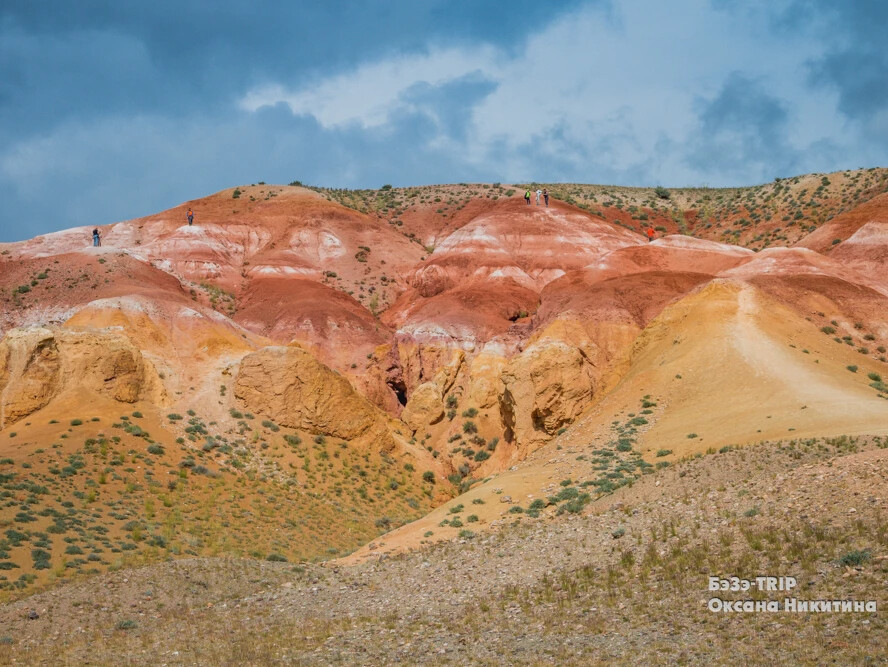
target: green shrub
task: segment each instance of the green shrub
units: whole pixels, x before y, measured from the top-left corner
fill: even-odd
[[[670,455],[672,452],[672,450],[664,449],[659,449],[656,453],[655,457],[662,457]]]
[[[69,422],[71,426],[79,426],[83,424],[83,421],[79,419],[73,419]]]
[[[872,553],[868,550],[854,550],[844,555],[838,560],[839,564],[849,567],[854,567],[859,566],[870,559]]]
[[[433,471],[425,471],[422,476],[423,481],[434,485],[435,480],[435,476]]]
[[[859,370],[857,365],[849,365],[845,367],[849,372],[855,373]]]

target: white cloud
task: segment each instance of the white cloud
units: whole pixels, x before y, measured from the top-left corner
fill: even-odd
[[[476,72],[493,79],[497,78],[499,56],[493,47],[484,46],[471,49],[448,49],[434,50],[422,55],[405,54],[378,62],[365,64],[350,72],[339,74],[312,86],[293,91],[276,84],[264,86],[249,92],[241,99],[240,105],[244,110],[252,111],[282,103],[287,105],[294,114],[311,114],[324,126],[330,128],[353,123],[368,127],[380,126],[389,121],[391,112],[399,105],[403,105],[402,95],[413,86],[423,83],[437,87]]]
[[[570,178],[580,180],[612,179],[657,181],[673,185],[707,182],[712,185],[736,179],[736,173],[702,173],[682,161],[682,147],[695,136],[700,103],[716,96],[728,75],[735,70],[761,82],[765,90],[780,99],[790,98],[790,142],[800,150],[827,137],[837,144],[855,142],[850,130],[843,127],[834,102],[804,85],[806,63],[823,47],[814,40],[773,35],[764,27],[757,13],[716,11],[707,0],[667,3],[651,0],[622,4],[615,10],[587,8],[557,19],[529,38],[520,54],[509,56],[489,46],[429,50],[421,55],[403,54],[359,67],[293,91],[277,84],[247,92],[239,104],[249,112],[284,102],[296,114],[311,115],[328,129],[353,124],[367,128],[384,127],[398,114],[416,112],[405,92],[419,83],[437,87],[475,72],[496,85],[471,111],[468,129],[458,141],[442,135],[428,142],[452,153],[474,168],[486,170],[506,180]],[[750,170],[746,179],[771,178]]]

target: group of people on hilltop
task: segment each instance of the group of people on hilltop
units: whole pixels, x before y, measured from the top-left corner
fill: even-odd
[[[544,198],[545,204],[548,208],[549,202],[549,197],[548,190],[544,188],[543,190],[538,189],[535,191],[536,199],[536,205],[539,206],[541,196]],[[532,195],[530,189],[527,189],[524,195],[525,201],[527,205],[531,205],[531,199]]]
[[[536,206],[540,205],[541,196],[544,200],[546,208],[549,204],[549,194],[547,188],[535,190],[536,200]],[[96,227],[92,232],[93,238],[93,247],[101,247],[101,240],[99,231]],[[194,213],[190,206],[186,213],[187,220],[189,226],[193,226]],[[649,242],[653,241],[655,237],[655,231],[651,226],[646,231]],[[526,189],[524,198],[527,205],[531,204],[532,193],[530,189]]]
[[[100,233],[98,228],[94,228],[92,233],[93,241],[93,247],[101,247],[101,240]],[[188,225],[191,226],[193,225],[194,214],[192,209],[189,207],[186,214]]]

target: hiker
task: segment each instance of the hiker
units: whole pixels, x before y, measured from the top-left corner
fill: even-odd
[[[538,189],[537,189],[535,193],[536,195],[536,205],[539,206],[542,193],[542,190]]]
[[[543,189],[543,195],[546,208],[549,204],[549,196],[548,192],[546,188]]]
[[[192,210],[189,206],[189,208],[187,212],[188,225],[191,226],[193,222],[193,219],[194,215]]]
[[[92,233],[93,239],[93,246],[95,247],[99,247],[101,246],[100,235],[99,230],[95,227]]]
[[[526,204],[530,206],[531,200],[531,193],[529,189],[527,189],[524,196]]]
[[[650,243],[654,240],[655,232],[655,231],[652,226],[647,229],[647,235]]]

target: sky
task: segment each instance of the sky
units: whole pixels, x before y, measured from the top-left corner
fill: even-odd
[[[629,185],[700,186],[750,185],[786,175],[888,165],[888,4],[882,0],[547,0],[302,0],[298,2],[173,0],[131,3],[114,0],[2,0],[0,20],[0,243],[76,226],[103,224],[153,213],[229,187],[261,181],[357,188],[460,182],[578,182]]]

